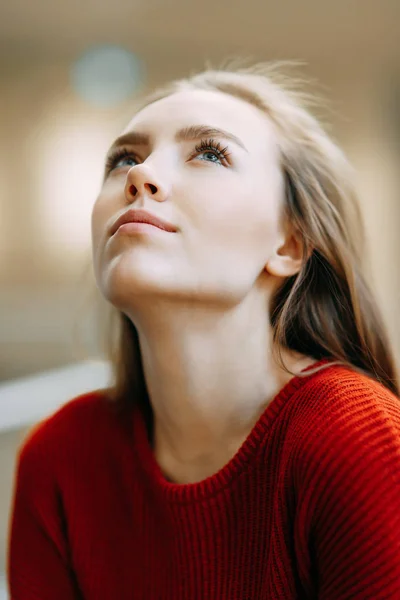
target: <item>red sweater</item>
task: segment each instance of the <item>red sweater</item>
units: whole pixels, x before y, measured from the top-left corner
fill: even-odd
[[[400,599],[400,401],[379,384],[344,367],[332,365],[317,374],[293,378],[270,403],[234,457],[219,472],[196,484],[177,484],[165,480],[151,450],[141,412],[135,407],[122,419],[104,393],[94,392],[73,399],[32,431],[20,450],[15,485],[9,552],[8,575],[12,600],[295,600]]]

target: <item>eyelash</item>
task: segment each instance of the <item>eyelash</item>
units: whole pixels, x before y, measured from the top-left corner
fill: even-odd
[[[199,145],[195,146],[195,154],[192,155],[191,158],[197,154],[204,152],[211,151],[209,152],[214,152],[221,161],[226,161],[230,154],[231,153],[227,153],[228,147],[222,148],[220,142],[215,141],[215,140],[211,138],[207,140],[201,140]]]
[[[199,144],[195,148],[195,152],[189,157],[192,158],[198,154],[206,152],[213,152],[221,162],[225,161],[226,162],[230,153],[227,153],[228,147],[222,148],[220,143],[211,138],[207,140],[201,140]],[[124,158],[132,157],[135,158],[135,154],[126,148],[122,147],[114,150],[109,156],[106,162],[106,173],[108,174],[115,166],[118,162]]]

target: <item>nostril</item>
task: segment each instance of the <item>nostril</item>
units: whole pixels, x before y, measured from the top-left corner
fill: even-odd
[[[134,197],[136,195],[138,190],[137,189],[134,185],[131,185],[129,189],[130,195],[131,193]]]
[[[152,184],[148,184],[150,189],[153,195],[154,194],[157,192],[157,188],[156,186]]]

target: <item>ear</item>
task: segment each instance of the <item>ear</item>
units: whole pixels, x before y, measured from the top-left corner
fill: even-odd
[[[292,229],[286,231],[285,237],[281,236],[276,245],[273,249],[271,255],[266,264],[265,269],[271,275],[284,278],[292,276],[299,272],[303,263],[303,259],[304,243],[299,233]]]

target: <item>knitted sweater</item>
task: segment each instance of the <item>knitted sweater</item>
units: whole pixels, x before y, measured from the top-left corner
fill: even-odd
[[[198,483],[180,484],[167,481],[155,459],[140,408],[132,406],[123,418],[103,390],[77,396],[32,430],[19,450],[11,518],[8,571],[11,600],[334,600],[400,600],[400,401],[385,388],[367,377],[342,366],[330,365],[317,373],[294,377],[270,402],[233,458],[215,474]]]

